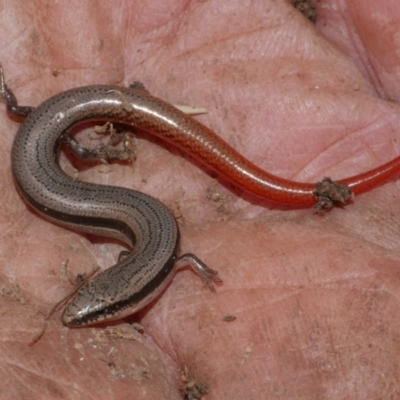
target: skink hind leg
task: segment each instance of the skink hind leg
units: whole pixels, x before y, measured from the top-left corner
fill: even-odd
[[[189,266],[201,277],[204,283],[208,286],[211,291],[216,291],[212,281],[219,283],[223,282],[221,278],[219,277],[218,272],[208,267],[197,257],[193,254],[187,253],[178,258],[175,264],[177,269]]]
[[[102,161],[109,160],[131,161],[135,159],[136,155],[135,146],[134,146],[131,133],[117,131],[109,122],[99,129],[106,128],[106,130],[93,129],[98,133],[110,133],[110,140],[105,144],[100,145],[92,149],[87,148],[82,145],[68,132],[64,132],[61,138],[75,156],[81,159],[88,160],[98,160]],[[123,148],[114,147],[123,142]]]
[[[5,82],[4,70],[0,62],[0,98],[6,103],[7,107],[7,111],[13,116],[21,118],[24,118],[35,108],[27,106],[19,106],[17,100],[15,96],[11,90]]]

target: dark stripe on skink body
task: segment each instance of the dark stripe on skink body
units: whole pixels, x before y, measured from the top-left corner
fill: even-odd
[[[15,183],[20,193],[31,207],[35,209],[40,214],[51,220],[57,224],[64,226],[67,224],[72,224],[75,228],[79,225],[79,231],[84,232],[92,233],[94,229],[104,229],[118,232],[118,239],[120,239],[119,234],[120,232],[124,238],[123,241],[133,247],[137,241],[134,233],[131,229],[128,224],[122,221],[113,219],[107,219],[99,217],[81,216],[76,216],[72,214],[67,214],[58,212],[55,210],[46,208],[27,193],[23,189],[15,178]]]

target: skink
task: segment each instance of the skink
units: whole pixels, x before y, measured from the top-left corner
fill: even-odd
[[[26,118],[15,137],[12,149],[12,168],[17,188],[25,200],[43,216],[61,225],[78,230],[119,239],[133,248],[129,256],[101,273],[80,289],[63,312],[63,323],[69,326],[85,325],[122,317],[139,310],[161,292],[172,278],[176,269],[190,264],[211,288],[211,280],[221,281],[217,273],[206,266],[193,254],[186,254],[179,258],[179,231],[175,220],[171,213],[162,203],[142,193],[122,188],[98,185],[76,181],[66,175],[58,166],[58,150],[63,137],[74,126],[86,120],[115,121],[133,126],[171,142],[195,157],[240,188],[265,199],[298,207],[306,207],[322,201],[321,207],[330,206],[333,201],[347,202],[351,194],[349,188],[356,194],[364,192],[382,183],[400,171],[400,157],[376,169],[341,181],[343,190],[337,198],[331,189],[319,193],[315,184],[289,181],[270,174],[251,163],[209,129],[165,102],[152,96],[146,90],[100,85],[81,87],[61,93],[49,99],[35,109],[18,106],[14,95],[5,83],[3,71],[0,66],[0,96],[7,104],[8,113]]]
[[[119,239],[134,250],[114,266],[102,272],[87,284],[80,288],[63,313],[62,320],[66,326],[83,326],[123,317],[131,314],[142,308],[157,296],[170,281],[177,269],[190,265],[210,288],[214,288],[211,281],[221,282],[217,272],[209,268],[191,253],[179,257],[179,230],[174,217],[167,207],[157,200],[143,193],[123,188],[79,182],[67,176],[58,166],[58,151],[63,133],[79,122],[87,119],[123,121],[134,124],[146,121],[145,108],[150,112],[147,96],[143,90],[131,90],[108,86],[92,86],[73,90],[51,98],[35,109],[18,106],[15,97],[5,83],[3,70],[0,64],[0,96],[6,101],[8,110],[11,114],[26,118],[14,139],[11,157],[12,170],[17,188],[26,202],[45,217],[63,226],[84,232]],[[129,106],[135,104],[135,109]]]

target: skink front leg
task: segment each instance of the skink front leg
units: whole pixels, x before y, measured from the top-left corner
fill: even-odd
[[[4,71],[1,62],[0,65],[0,97],[6,104],[8,113],[15,117],[24,118],[34,110],[34,107],[24,106],[19,106],[17,100],[15,96],[11,90],[7,85],[5,81]]]
[[[189,266],[191,267],[193,271],[201,277],[204,283],[211,291],[215,291],[215,288],[212,282],[213,281],[217,283],[223,283],[222,279],[219,277],[218,272],[208,267],[198,257],[191,253],[188,253],[183,255],[178,258],[175,264],[177,269],[183,268]]]

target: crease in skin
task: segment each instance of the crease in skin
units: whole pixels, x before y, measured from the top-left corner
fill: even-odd
[[[319,148],[319,153],[316,153],[313,157],[308,160],[307,164],[303,165],[304,166],[299,167],[299,170],[304,171],[315,162],[325,153],[330,152],[337,153],[337,151],[333,150],[335,146],[340,146],[340,144],[349,139],[347,135],[344,135],[337,138],[332,142],[327,142],[325,147]],[[328,165],[324,161],[324,170],[330,169],[334,166],[343,161],[343,159],[337,159],[331,158],[332,163]],[[325,125],[321,126],[321,130],[325,130]],[[331,125],[333,124],[328,124]]]
[[[104,85],[94,85],[75,88],[51,97],[36,108],[18,106],[17,100],[5,82],[3,70],[0,64],[0,97],[6,102],[8,113],[25,118],[16,135],[12,146],[11,161],[14,180],[19,192],[28,204],[50,221],[72,229],[121,240],[134,250],[114,266],[102,272],[80,289],[64,311],[63,322],[70,326],[91,324],[128,315],[142,308],[162,292],[178,269],[190,265],[211,290],[215,288],[210,281],[222,282],[217,273],[210,269],[191,253],[179,256],[179,230],[173,214],[159,201],[143,193],[119,187],[101,185],[77,181],[66,175],[58,166],[58,155],[60,144],[64,141],[76,156],[89,155],[90,150],[81,147],[69,134],[70,129],[83,122],[92,120],[122,123],[142,130],[171,143],[188,153],[242,190],[264,199],[298,208],[316,205],[321,209],[331,207],[335,202],[346,203],[351,197],[351,190],[357,195],[382,183],[400,170],[400,157],[368,172],[344,179],[336,183],[327,178],[317,184],[291,181],[274,175],[253,164],[207,127],[186,115],[171,105],[150,95],[140,84],[130,88]]]

